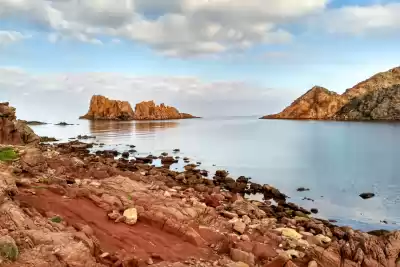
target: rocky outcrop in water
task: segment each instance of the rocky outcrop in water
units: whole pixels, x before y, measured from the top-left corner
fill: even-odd
[[[344,98],[340,95],[325,88],[317,86],[315,86],[303,95],[293,102],[290,106],[285,109],[280,113],[272,115],[264,116],[263,119],[303,119],[318,120],[325,119],[331,116],[337,112],[341,108],[345,102]]]
[[[262,117],[262,119],[299,119],[322,120],[399,120],[397,108],[396,107],[398,103],[397,89],[396,85],[400,85],[400,66],[385,72],[379,73],[347,90],[341,95],[335,93],[321,87],[315,87],[299,98],[281,112],[277,114]]]
[[[164,104],[157,105],[152,101],[143,101],[145,102],[138,103],[135,108],[135,114],[134,116],[135,120],[163,120],[176,119],[180,119],[197,118],[187,113],[180,113],[176,108],[168,106]]]
[[[88,113],[85,115],[80,117],[80,119],[99,120],[132,120],[134,116],[134,113],[130,105],[127,101],[122,101],[112,100],[100,95],[96,95],[92,97]]]
[[[28,126],[22,121],[16,121],[16,112],[15,108],[11,107],[8,102],[5,103],[0,103],[0,144],[21,145],[37,145],[41,139],[32,131],[32,129]]]
[[[90,105],[89,112],[79,119],[100,120],[162,120],[181,119],[198,118],[186,113],[181,113],[175,108],[163,104],[157,105],[152,101],[146,101],[136,104],[135,111],[133,111],[129,103],[125,101],[110,100],[106,97],[97,95],[98,96],[93,96]]]

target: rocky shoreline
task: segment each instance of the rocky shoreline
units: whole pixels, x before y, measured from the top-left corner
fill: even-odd
[[[91,144],[74,141],[69,143],[43,144],[36,147],[12,146],[19,156],[16,160],[0,163],[0,265],[7,267],[44,266],[190,266],[228,266],[232,267],[253,266],[277,267],[286,266],[310,267],[365,266],[396,266],[400,249],[400,232],[375,231],[368,233],[334,225],[329,221],[313,218],[311,212],[287,201],[287,197],[274,187],[252,183],[247,177],[231,178],[225,170],[217,171],[213,177],[192,164],[186,165],[184,172],[171,171],[169,167],[176,160],[166,155],[161,157],[163,167],[151,166],[152,156],[130,160],[104,151],[90,153]],[[244,198],[246,194],[263,193],[265,201],[257,201]]]

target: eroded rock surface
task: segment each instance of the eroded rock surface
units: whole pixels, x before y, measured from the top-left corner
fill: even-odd
[[[162,120],[177,119],[181,119],[196,118],[190,114],[184,113],[180,113],[176,108],[168,106],[163,104],[157,105],[152,101],[145,101],[140,103],[136,104],[135,110],[135,114],[134,118],[137,120]]]
[[[16,110],[12,107],[7,103],[0,103],[0,144],[21,145],[36,145],[40,142],[40,138],[36,135],[28,125],[22,121],[16,121]]]
[[[111,100],[103,96],[99,95],[94,95],[91,100],[89,109],[88,113],[80,118],[82,119],[97,120],[132,120],[134,116],[134,113],[130,104],[126,101]]]

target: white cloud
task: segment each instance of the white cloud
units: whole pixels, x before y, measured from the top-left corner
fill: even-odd
[[[25,35],[19,32],[15,31],[4,31],[0,30],[0,46],[8,45],[9,44],[20,41],[24,39],[30,38],[30,36],[29,35]]]
[[[304,16],[323,10],[329,0],[309,0],[305,1],[285,0],[271,0],[267,1],[257,0],[172,0],[163,2],[152,0],[62,0],[55,1],[35,0],[0,0],[0,18],[16,16],[23,17],[35,23],[49,27],[50,31],[55,31],[59,34],[87,42],[99,43],[97,36],[105,35],[114,38],[125,38],[147,44],[164,55],[175,56],[187,56],[219,53],[234,50],[246,49],[258,44],[272,44],[289,42],[292,38],[292,34],[284,29],[281,23],[291,22]],[[60,39],[51,36],[49,40],[54,42]],[[148,19],[148,14],[152,14],[156,19]]]
[[[330,10],[313,19],[311,22],[316,27],[321,27],[331,33],[362,34],[393,31],[397,34],[400,27],[400,3],[391,3],[387,4],[366,6],[346,6],[338,9]]]

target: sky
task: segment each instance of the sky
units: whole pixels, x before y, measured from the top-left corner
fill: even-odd
[[[278,112],[314,85],[319,85],[339,93],[378,72],[399,66],[400,54],[398,47],[400,39],[400,0],[179,0],[0,0],[0,101],[10,101],[17,109],[17,114],[21,119],[54,121],[71,119],[86,113],[92,94],[102,94],[114,99],[127,100],[133,105],[138,102],[152,99],[157,102],[175,106],[181,111],[201,116],[262,115]]]

